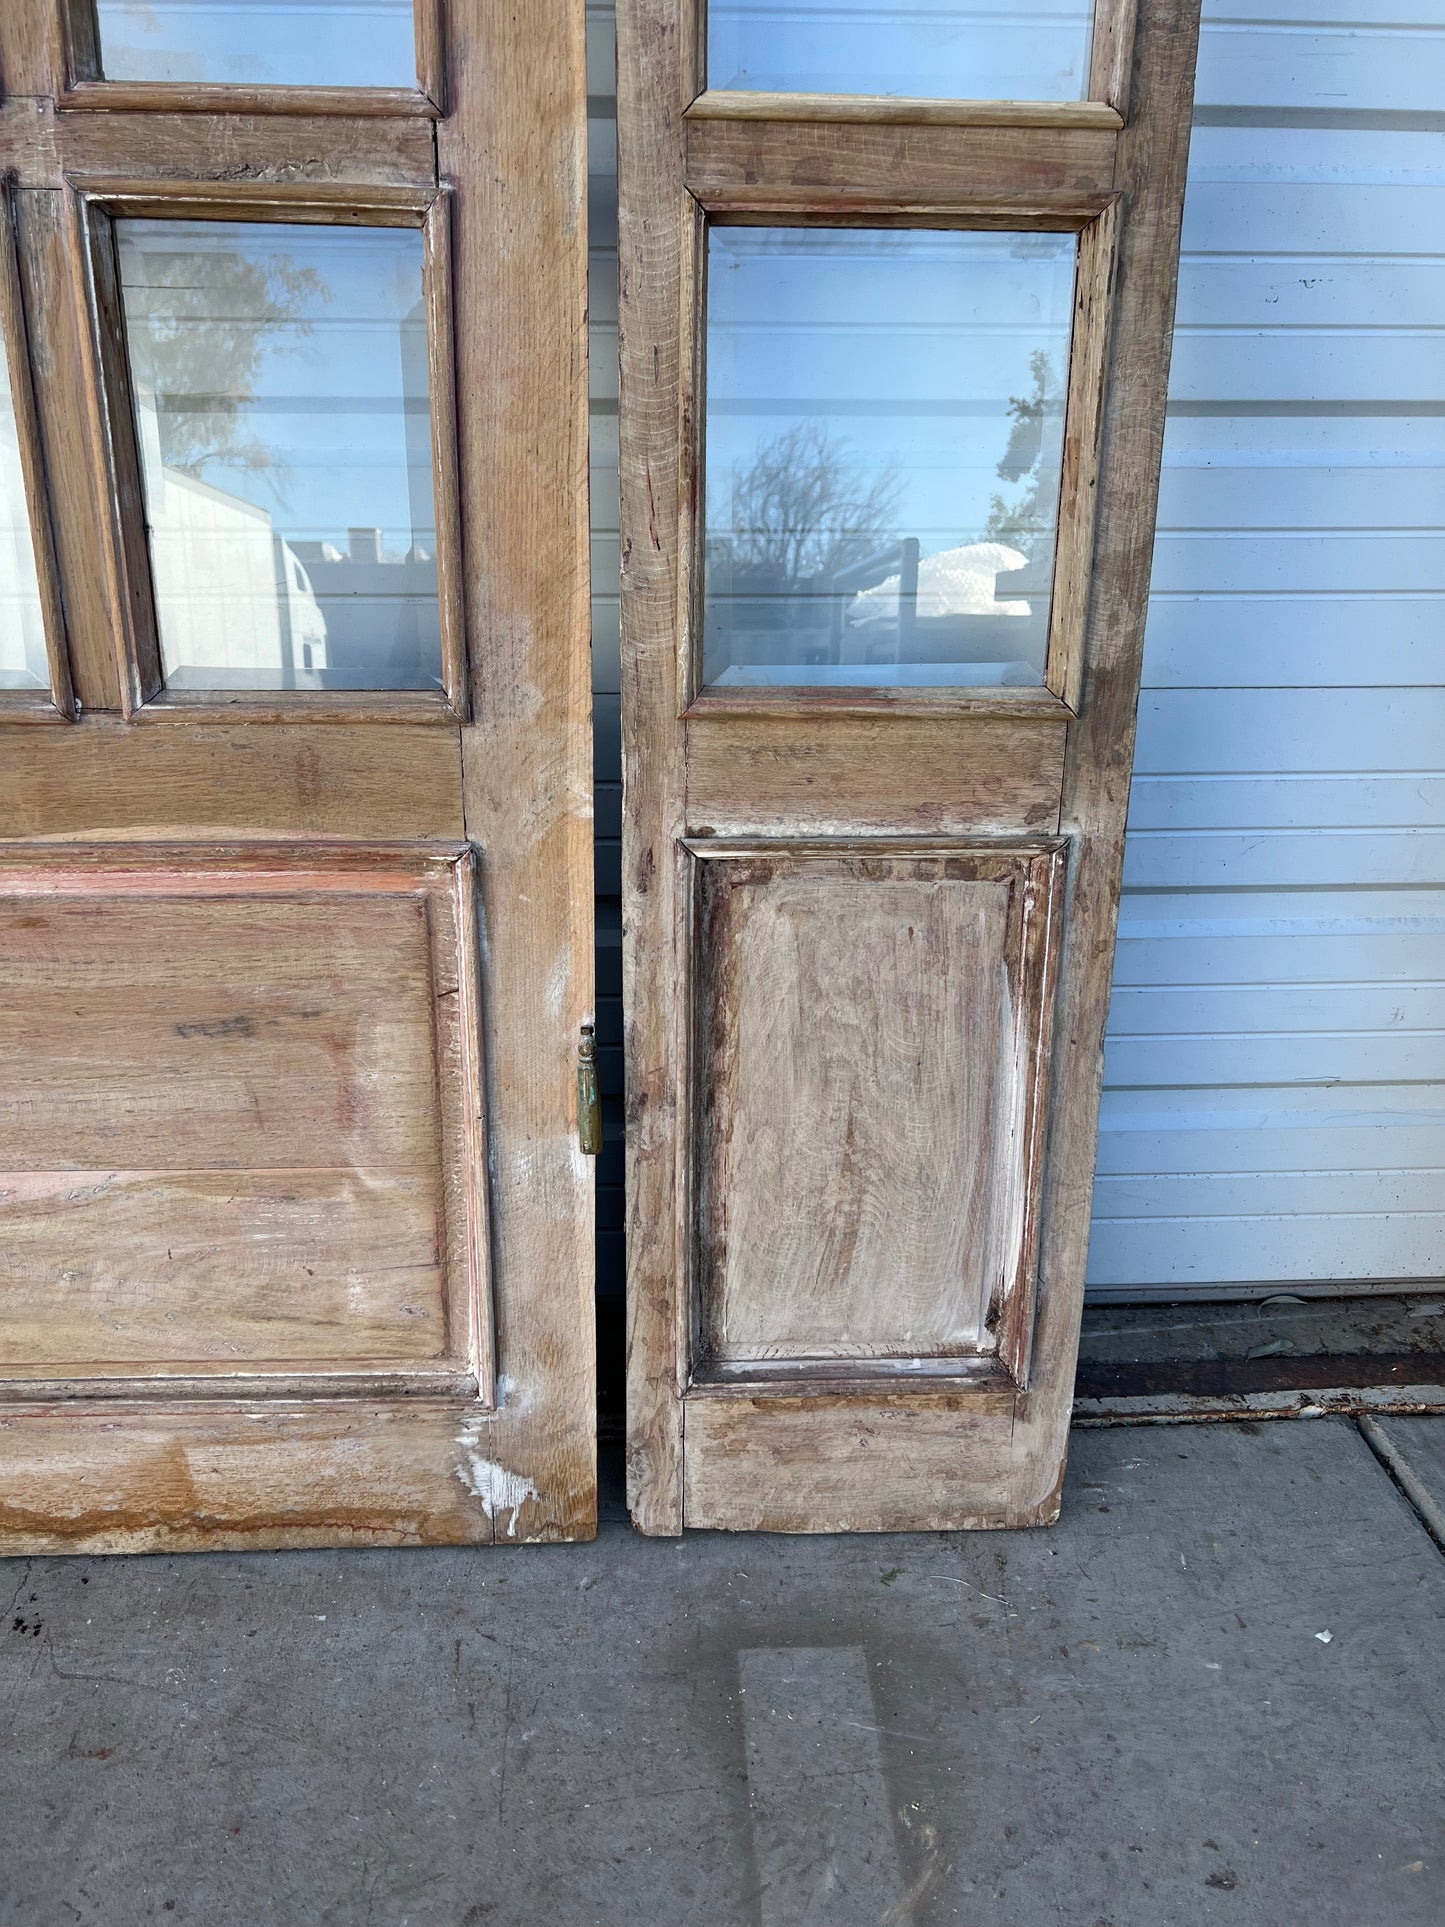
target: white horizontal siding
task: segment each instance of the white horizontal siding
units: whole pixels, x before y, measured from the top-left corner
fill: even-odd
[[[1143,695],[1110,1029],[1090,1265],[1091,1291],[1117,1297],[1419,1282],[1445,1273],[1445,350],[1445,32],[1423,7],[1372,4],[1379,20],[1321,18],[1320,1],[1206,7]]]

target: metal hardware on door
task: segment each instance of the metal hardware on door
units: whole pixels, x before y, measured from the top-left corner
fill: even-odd
[[[596,1156],[603,1148],[603,1135],[594,1028],[591,1024],[582,1025],[578,1050],[577,1087],[578,1097],[578,1129],[580,1148],[585,1155]]]

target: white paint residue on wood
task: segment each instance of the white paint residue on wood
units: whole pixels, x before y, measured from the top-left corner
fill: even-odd
[[[465,1454],[465,1462],[456,1468],[457,1476],[467,1490],[478,1499],[488,1519],[495,1524],[499,1513],[510,1513],[506,1536],[515,1538],[519,1511],[527,1500],[541,1497],[531,1478],[511,1471],[483,1455],[479,1448],[481,1428],[488,1421],[479,1418],[466,1421],[462,1433],[456,1437]]]

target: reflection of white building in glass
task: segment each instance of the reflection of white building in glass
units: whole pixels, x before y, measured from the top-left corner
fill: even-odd
[[[168,660],[185,667],[167,678],[170,686],[197,688],[319,688],[327,660],[327,626],[302,563],[275,530],[268,511],[162,462],[155,399],[144,392],[137,394],[138,431],[141,436],[156,597]]]
[[[45,687],[49,678],[41,607],[18,438],[17,423],[0,348],[0,688]]]

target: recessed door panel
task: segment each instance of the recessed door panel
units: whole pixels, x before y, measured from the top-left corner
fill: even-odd
[[[386,1369],[487,1395],[491,1351],[484,1262],[472,856],[375,852],[316,858],[274,848],[227,856],[130,848],[103,862],[0,862],[0,937],[8,967],[0,1031],[9,1072],[0,1101],[0,1232],[10,1256],[0,1301],[0,1388],[18,1379],[202,1376],[222,1389],[232,1378]]]
[[[734,1380],[901,1370],[934,1373],[1019,1365],[1028,1320],[1040,1107],[1046,1080],[1047,1016],[1057,924],[1052,917],[1060,860],[1053,851],[1007,853],[889,847],[861,854],[695,845],[700,988],[695,1089],[698,1309],[692,1376]]]

